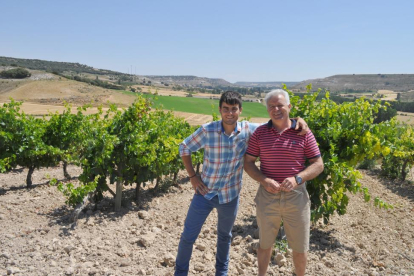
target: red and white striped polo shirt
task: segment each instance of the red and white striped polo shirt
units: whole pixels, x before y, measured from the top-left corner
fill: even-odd
[[[306,159],[312,159],[321,156],[318,146],[313,133],[309,131],[306,135],[302,136],[297,135],[300,131],[294,129],[296,125],[296,121],[293,121],[291,127],[280,134],[273,126],[271,120],[266,124],[258,127],[252,136],[249,141],[248,148],[246,154],[256,157],[260,157],[260,169],[263,174],[281,183],[285,178],[294,176],[305,169],[305,165]]]

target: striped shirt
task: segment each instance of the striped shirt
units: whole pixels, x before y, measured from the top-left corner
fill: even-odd
[[[246,151],[248,141],[255,130],[260,124],[256,124],[245,121],[237,122],[237,126],[230,136],[226,135],[221,121],[216,121],[203,125],[181,143],[179,148],[180,156],[187,156],[204,147],[203,168],[201,178],[203,182],[210,190],[204,197],[209,200],[218,195],[220,205],[231,201],[239,195],[242,187],[242,177],[244,161],[244,155]]]
[[[247,151],[247,154],[256,157],[260,157],[260,169],[263,174],[279,182],[281,182],[288,177],[292,177],[305,169],[305,163],[306,159],[312,159],[321,156],[318,146],[313,133],[309,131],[306,135],[302,136],[297,135],[300,130],[295,130],[296,122],[292,122],[291,128],[288,129],[281,133],[280,133],[273,127],[271,119],[268,123],[257,128],[257,129],[250,139]]]

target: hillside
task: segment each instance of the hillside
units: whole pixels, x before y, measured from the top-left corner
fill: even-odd
[[[149,76],[142,76],[148,78],[153,82],[157,83],[166,83],[172,85],[177,85],[193,87],[209,87],[211,88],[219,86],[233,86],[233,84],[222,79],[215,78],[211,78],[192,76],[167,76],[147,75]]]
[[[0,66],[16,66],[23,67],[34,70],[40,70],[52,72],[65,72],[88,73],[98,75],[126,75],[119,72],[109,70],[99,69],[93,68],[93,67],[77,63],[65,62],[48,61],[35,59],[24,59],[8,57],[4,57],[0,56]]]
[[[315,92],[319,88],[330,90],[332,93],[341,94],[337,96],[358,98],[362,96],[380,98],[384,100],[398,100],[411,102],[414,94],[414,74],[361,74],[361,75],[335,75],[323,79],[312,79],[298,82],[271,81],[270,82],[237,82],[233,84],[221,78],[200,77],[188,75],[187,76],[131,75],[109,70],[99,69],[78,63],[38,60],[38,59],[19,59],[20,58],[0,57],[0,71],[8,70],[18,66],[28,68],[36,76],[41,75],[40,78],[33,77],[21,81],[35,80],[43,79],[46,76],[53,82],[64,78],[84,83],[83,86],[89,86],[90,89],[84,89],[78,90],[85,96],[88,94],[85,91],[91,89],[90,86],[99,87],[112,92],[112,89],[143,92],[148,90],[167,90],[173,92],[168,94],[174,94],[174,92],[193,93],[201,93],[209,98],[211,94],[216,95],[230,89],[238,92],[245,96],[259,97],[271,89],[281,88],[283,83],[294,92],[306,92],[306,86],[311,83]],[[0,81],[0,95],[4,96],[6,91],[13,98],[12,92],[22,83],[16,80],[3,79]],[[95,102],[99,97],[88,97],[87,102],[92,98]],[[62,90],[56,90],[56,93],[62,94]],[[106,97],[100,97],[107,101]],[[63,92],[64,95],[68,90]]]
[[[414,90],[411,91],[403,94],[401,94],[401,101],[412,102],[414,102]]]
[[[92,85],[86,83],[68,79],[40,70],[35,70],[29,69],[30,73],[32,74],[30,78],[22,79],[0,79],[0,102],[6,102],[11,98],[18,101],[23,101],[33,103],[49,105],[62,105],[66,102],[73,104],[77,106],[90,103],[97,105],[103,104],[108,106],[108,102],[117,104],[121,106],[128,106],[133,102],[135,97],[132,95],[126,95],[121,92]],[[0,66],[0,71],[6,67]]]
[[[354,74],[352,75],[336,75],[321,79],[312,79],[300,82],[292,87],[293,90],[301,91],[305,91],[308,84],[312,83],[312,89],[316,90],[320,88],[329,90],[332,92],[376,92],[379,90],[390,90],[400,92],[406,92],[414,89],[414,74],[362,74],[360,75]]]
[[[149,85],[161,87],[173,87],[184,91],[186,90],[197,89],[204,93],[209,93],[215,91],[216,94],[229,89],[233,89],[243,94],[251,94],[276,88],[281,88],[283,83],[290,89],[296,92],[301,92],[306,91],[306,86],[311,82],[313,90],[321,89],[327,89],[335,93],[361,93],[363,92],[374,93],[380,90],[386,90],[394,92],[405,92],[414,91],[414,74],[370,74],[336,75],[320,79],[312,79],[299,82],[286,82],[280,81],[258,82],[248,82],[240,81],[233,84],[223,79],[192,76],[177,76],[173,75],[169,76],[153,75],[132,75],[114,71],[103,69],[94,68],[90,66],[78,63],[49,61],[34,59],[24,59],[0,56],[0,66],[4,69],[9,69],[18,66],[34,70],[59,73],[72,78],[77,77],[100,80],[115,84],[124,85],[124,87],[134,85]]]
[[[299,83],[297,82],[287,82],[283,81],[269,82],[243,82],[242,81],[234,83],[234,85],[244,87],[261,87],[271,89],[282,88],[282,85],[285,84],[288,88],[292,87],[297,84]]]
[[[0,57],[0,66],[7,67],[24,67],[33,70],[38,70],[62,73],[68,75],[76,74],[77,75],[82,74],[82,76],[94,79],[98,76],[103,80],[115,82],[120,78],[122,81],[127,80],[133,83],[139,84],[145,79],[146,83],[148,81],[155,85],[159,84],[178,85],[188,87],[222,87],[233,86],[233,84],[222,79],[214,78],[209,78],[193,76],[180,76],[136,75],[132,75],[114,71],[103,69],[94,68],[90,66],[78,63],[49,61],[34,59],[24,59],[9,57]]]

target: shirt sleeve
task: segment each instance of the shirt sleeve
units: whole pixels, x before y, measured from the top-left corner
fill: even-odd
[[[307,159],[312,159],[321,156],[321,154],[315,138],[312,132],[310,131],[306,134],[305,141],[305,155]]]
[[[179,146],[179,152],[180,156],[186,156],[191,155],[191,152],[195,152],[204,147],[205,144],[207,139],[207,132],[203,126],[199,128],[192,134],[183,141]]]
[[[257,157],[260,155],[259,138],[259,131],[255,131],[249,140],[247,149],[246,154],[251,155],[255,157]]]

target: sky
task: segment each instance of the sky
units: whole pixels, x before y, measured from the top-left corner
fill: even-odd
[[[233,83],[237,81],[299,81],[326,77],[338,74],[414,74],[414,0],[289,0],[248,1],[242,0],[173,0],[98,1],[0,0],[0,56],[68,62],[76,62],[98,68],[142,75],[192,75],[200,77],[221,78]]]

